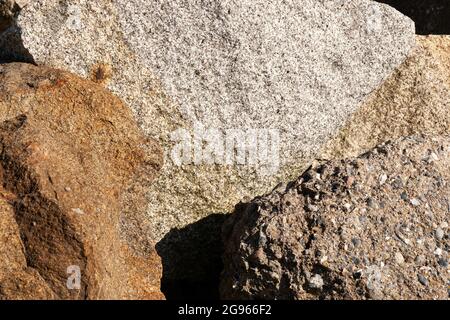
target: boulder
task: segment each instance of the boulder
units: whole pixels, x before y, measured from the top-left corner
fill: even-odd
[[[448,281],[450,194],[450,136],[427,136],[417,135],[382,144],[369,152],[355,158],[315,163],[296,180],[286,185],[281,185],[269,194],[239,205],[224,225],[223,234],[225,249],[221,288],[221,298],[228,299],[444,299],[449,299]]]
[[[325,144],[321,153],[321,158],[328,159],[343,158],[356,156],[373,148],[377,145],[385,141],[415,134],[428,134],[435,135],[450,134],[450,36],[417,36],[417,46],[403,64],[385,81],[349,119],[336,136]]]
[[[352,157],[367,151],[384,141],[414,134],[424,134],[435,135],[450,134],[450,42],[450,36],[417,36],[416,41],[418,45],[409,57],[380,88],[373,93],[359,110],[352,115],[336,137],[330,140],[322,150],[321,159],[331,159]]]
[[[7,201],[8,197],[15,196],[0,188],[0,282],[0,299],[27,299],[57,299],[56,295],[49,286],[36,269],[28,266],[19,230],[14,215],[14,211],[11,205]]]
[[[155,251],[151,235],[145,231],[145,220],[141,223],[145,208],[142,204],[144,193],[162,165],[162,153],[156,142],[145,137],[135,123],[129,109],[116,97],[100,86],[72,74],[54,69],[26,64],[15,63],[0,65],[0,230],[0,299],[161,299],[160,284],[162,269],[161,262]]]
[[[18,15],[16,26],[5,37],[18,37],[29,55],[22,58],[69,70],[104,85],[130,105],[139,123],[146,133],[160,141],[164,148],[166,160],[163,172],[149,192],[149,208],[148,213],[156,239],[161,239],[173,227],[183,227],[213,213],[227,212],[239,201],[267,191],[282,179],[292,178],[299,174],[308,162],[360,104],[404,59],[414,45],[414,25],[412,21],[388,6],[364,0],[288,1],[212,1],[207,4],[199,0],[150,2],[141,0],[87,1],[36,0],[26,6]]]

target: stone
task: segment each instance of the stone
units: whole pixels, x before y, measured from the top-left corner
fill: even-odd
[[[421,274],[419,274],[418,277],[419,282],[423,285],[426,286],[430,285],[429,284],[429,283],[426,277]]]
[[[435,227],[448,219],[447,209],[441,204],[450,192],[450,135],[437,136],[415,135],[382,144],[358,157],[329,161],[321,161],[312,166],[284,190],[277,190],[236,206],[234,213],[225,221],[223,229],[224,255],[224,269],[221,280],[220,292],[223,299],[300,299],[448,299],[448,270],[443,268],[434,253],[425,244],[435,244]],[[407,201],[399,201],[399,190],[379,183],[379,173],[382,169],[390,177],[401,176],[406,177],[403,190],[409,194],[423,194],[422,203],[435,210],[431,217],[419,207],[412,207]],[[366,196],[385,201],[385,206],[367,211]],[[317,290],[310,285],[313,275],[318,275],[325,281],[322,290]],[[435,152],[439,159],[430,163],[422,160],[431,152]],[[349,171],[355,178],[355,183],[350,186],[345,182]],[[350,213],[343,209],[344,204],[352,202],[354,208]],[[450,240],[443,238],[441,248],[449,248]],[[314,212],[307,209],[308,204],[316,205],[320,209]],[[448,249],[442,249],[442,259],[448,259]],[[360,240],[358,246],[351,245],[355,238]],[[321,174],[321,180],[315,178],[316,172]],[[359,223],[361,216],[365,217],[364,224]],[[257,251],[259,259],[251,259]]]
[[[133,110],[136,119],[147,135],[157,139],[164,148],[165,160],[161,173],[148,191],[148,213],[149,229],[159,243],[158,250],[164,261],[165,281],[176,284],[209,282],[210,278],[198,279],[204,269],[210,270],[208,263],[197,264],[209,258],[199,246],[194,251],[178,249],[187,247],[185,243],[216,243],[220,241],[219,224],[197,235],[194,227],[188,240],[175,237],[179,230],[191,230],[190,226],[202,225],[207,217],[231,211],[236,203],[269,191],[281,181],[293,180],[308,166],[322,144],[329,139],[362,102],[405,58],[415,44],[413,22],[390,7],[361,0],[294,1],[213,1],[206,4],[202,1],[136,1],[34,0],[19,13],[15,25],[0,37],[0,59],[27,61],[69,70],[104,86],[123,99]],[[188,272],[179,266],[179,260],[192,267]],[[228,149],[228,158],[222,156],[221,146]],[[181,251],[181,256],[174,257],[173,251]],[[236,153],[232,146],[238,140]],[[247,157],[238,156],[245,150]],[[203,143],[210,148],[201,149]]]
[[[289,1],[213,1],[206,4],[199,0],[149,2],[141,0],[87,1],[35,0],[18,14],[16,33],[9,32],[5,37],[20,36],[22,45],[30,55],[22,58],[72,71],[102,84],[123,99],[132,109],[136,118],[146,133],[160,141],[165,151],[165,165],[161,174],[149,192],[149,206],[148,214],[156,239],[160,239],[172,229],[186,226],[213,213],[229,212],[237,202],[269,191],[280,181],[294,178],[303,171],[325,141],[329,139],[359,105],[405,58],[415,43],[413,22],[388,6],[364,0]],[[251,156],[235,158],[233,141],[240,140],[238,150],[244,150],[243,141],[248,140]],[[217,157],[198,147],[206,139]],[[256,139],[260,153],[258,158],[252,151]],[[228,147],[228,158],[220,148]],[[266,150],[273,151],[268,157],[264,157]]]
[[[316,274],[310,279],[309,284],[310,288],[315,289],[322,289],[324,282],[322,278],[319,274]]]
[[[435,235],[438,240],[442,240],[443,239],[445,234],[442,228],[438,227],[435,232]]]
[[[162,271],[161,261],[155,251],[151,235],[146,232],[142,217],[145,212],[145,196],[143,192],[155,177],[162,164],[162,151],[155,141],[145,137],[134,121],[131,112],[120,100],[101,86],[64,71],[27,64],[14,63],[0,65],[0,277],[0,299],[161,299],[160,282]]]
[[[344,158],[356,156],[373,148],[383,142],[414,134],[432,134],[437,135],[450,133],[450,36],[417,36],[417,46],[408,58],[367,100],[350,118],[338,134],[325,145],[321,153],[321,158],[326,159]],[[430,159],[435,158],[431,154]],[[402,182],[400,177],[398,183]]]
[[[441,258],[439,258],[438,263],[441,267],[446,268],[448,267],[448,263],[447,259]]]
[[[400,252],[396,252],[394,255],[395,262],[400,265],[404,263],[404,257]]]

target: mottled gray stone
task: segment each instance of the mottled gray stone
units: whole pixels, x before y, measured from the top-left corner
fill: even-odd
[[[17,23],[24,45],[36,62],[66,69],[104,84],[129,104],[143,129],[150,135],[159,139],[167,152],[165,168],[149,193],[150,204],[148,214],[154,226],[155,237],[159,238],[175,226],[184,226],[212,213],[229,211],[240,200],[268,191],[280,181],[295,177],[368,95],[403,61],[414,44],[414,26],[411,20],[388,6],[365,0],[306,0],[202,1],[198,0],[176,1],[114,0],[110,1],[61,0],[35,0],[20,12]],[[217,128],[216,141],[224,145],[221,129],[272,129],[279,133],[279,162],[275,156],[269,164],[262,162],[224,165],[221,157],[208,163],[197,160],[197,164],[174,165],[170,155],[175,143],[169,138],[172,131],[182,128],[192,131],[194,123],[200,123],[207,128]]]

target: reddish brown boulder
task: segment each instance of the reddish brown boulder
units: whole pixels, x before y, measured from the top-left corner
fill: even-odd
[[[164,297],[160,291],[161,263],[153,248],[150,234],[146,234],[140,212],[146,186],[153,180],[162,163],[162,152],[154,141],[145,139],[134,122],[130,111],[120,100],[98,85],[62,71],[25,64],[0,65],[0,168],[1,172],[0,209],[0,299],[159,299]]]

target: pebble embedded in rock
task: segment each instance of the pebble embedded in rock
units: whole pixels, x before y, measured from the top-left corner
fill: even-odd
[[[400,252],[396,252],[394,256],[396,263],[400,265],[404,263],[405,261],[403,256]]]
[[[426,277],[420,274],[419,273],[418,278],[419,281],[422,285],[427,286],[428,286],[429,283]]]
[[[415,262],[416,264],[420,266],[424,265],[426,261],[426,257],[424,255],[420,255],[416,257]]]
[[[448,266],[448,260],[444,258],[441,258],[438,260],[438,264],[442,267],[447,268]]]
[[[309,281],[309,284],[310,288],[315,289],[322,289],[324,282],[322,278],[319,274],[315,274]]]
[[[361,240],[358,238],[354,238],[353,237],[352,242],[355,247],[357,247],[361,244]]]
[[[444,229],[442,229],[439,227],[438,227],[435,232],[435,235],[438,240],[442,240],[443,239],[445,234],[443,230]]]
[[[376,200],[375,200],[372,198],[368,198],[367,200],[367,204],[370,208],[375,209],[378,207]]]
[[[402,192],[400,196],[402,200],[407,201],[408,200],[408,196],[406,192]]]
[[[387,178],[388,178],[386,174],[382,174],[379,179],[380,186],[381,185],[382,185],[386,182]]]

